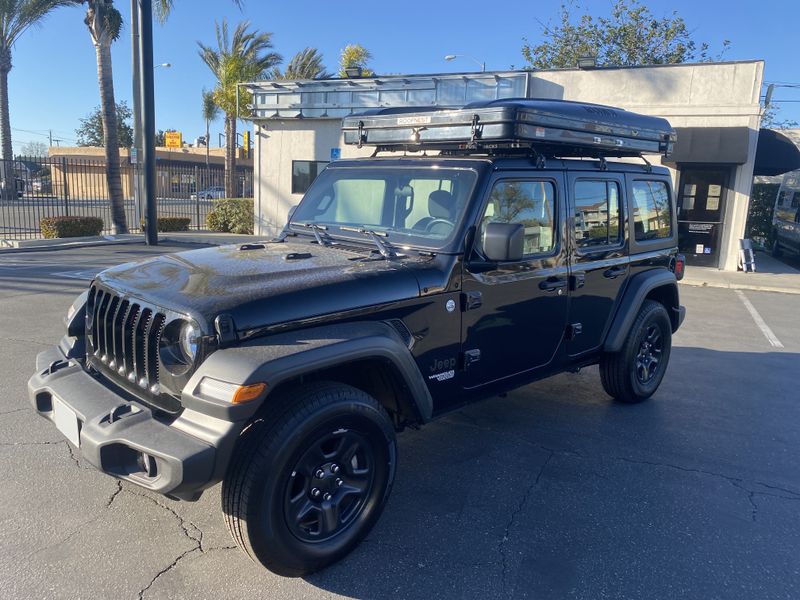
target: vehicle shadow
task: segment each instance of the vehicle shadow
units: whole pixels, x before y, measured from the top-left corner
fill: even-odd
[[[794,500],[800,499],[800,429],[800,409],[793,380],[800,354],[789,352],[727,352],[675,346],[666,380],[652,399],[639,405],[619,405],[603,394],[596,367],[575,375],[562,375],[456,411],[419,430],[400,434],[400,464],[393,494],[379,524],[348,558],[305,580],[324,591],[357,598],[626,597],[714,596],[722,589],[745,589],[758,579],[765,595],[780,594],[800,582],[766,576],[770,572],[791,573],[797,519]],[[794,523],[769,521],[760,496],[778,495],[769,486],[784,491],[774,510],[786,508]],[[753,551],[760,557],[758,567],[752,565]],[[761,519],[756,519],[755,505],[760,502]]]

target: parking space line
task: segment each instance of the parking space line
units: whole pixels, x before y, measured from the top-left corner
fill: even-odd
[[[776,348],[784,348],[784,346],[769,327],[753,305],[741,290],[734,290],[736,294],[742,302],[750,314],[756,324],[771,345]]]

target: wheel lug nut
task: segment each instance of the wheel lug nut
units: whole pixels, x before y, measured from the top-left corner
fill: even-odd
[[[323,497],[324,500],[327,501],[331,500],[332,497],[330,493],[325,493]]]
[[[319,497],[321,493],[319,489],[317,488],[313,488],[311,491],[311,495],[316,498],[317,497]]]
[[[335,464],[332,464],[330,470],[331,468],[331,472],[335,474],[338,473],[339,469],[339,466]]]
[[[322,469],[318,469],[315,474],[316,477],[320,479],[324,478],[325,474],[324,470]]]
[[[341,486],[343,485],[343,480],[341,478],[337,478],[336,481],[336,485],[340,487]]]

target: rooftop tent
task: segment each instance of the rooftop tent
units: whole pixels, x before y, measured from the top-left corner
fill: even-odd
[[[375,108],[344,118],[342,126],[345,144],[370,145],[388,149],[424,149],[492,151],[502,148],[532,148],[543,155],[564,156],[638,156],[643,153],[670,155],[675,139],[674,131],[665,119],[639,114],[614,107],[562,100],[518,98],[509,98],[470,103],[460,108],[416,107]]]
[[[798,130],[787,130],[783,131],[768,129],[760,129],[754,168],[754,176],[774,176],[800,169],[800,150],[798,146],[800,142],[800,136]]]

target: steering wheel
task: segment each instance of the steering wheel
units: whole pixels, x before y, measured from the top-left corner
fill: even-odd
[[[434,228],[437,226],[445,225],[450,229],[445,233],[449,233],[454,227],[454,223],[446,219],[442,218],[434,218],[425,226],[425,231],[429,233],[433,233]]]

